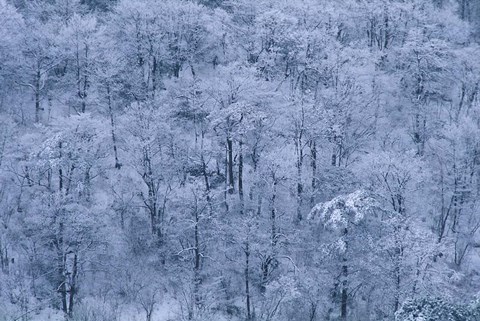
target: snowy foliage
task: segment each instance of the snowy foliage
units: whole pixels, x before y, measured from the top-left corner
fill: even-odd
[[[474,320],[479,318],[480,246],[480,2],[476,0],[91,0],[0,0],[0,321],[100,321],[245,320],[249,321],[388,320]]]

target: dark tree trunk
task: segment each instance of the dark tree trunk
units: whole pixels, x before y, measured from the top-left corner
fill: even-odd
[[[37,69],[36,75],[35,78],[35,123],[39,123],[40,121],[41,104],[40,101],[40,91],[41,83],[40,85],[41,78],[41,74],[40,69]]]
[[[250,253],[249,244],[249,240],[247,239],[245,246],[245,283],[246,299],[247,321],[251,320],[252,319],[251,306],[251,296],[250,292],[249,273],[249,259]]]
[[[313,141],[310,143],[311,153],[311,160],[312,176],[311,183],[312,193],[310,201],[310,207],[314,208],[313,207],[315,204],[315,199],[317,184],[317,150],[316,143],[317,142]]]
[[[297,160],[296,161],[296,167],[297,173],[296,182],[297,201],[296,218],[295,220],[298,224],[302,219],[302,215],[303,193],[302,171],[303,163],[303,148],[302,144],[303,128],[297,129],[298,132],[295,141],[295,147]],[[302,125],[303,127],[303,120]]]
[[[201,259],[200,244],[199,225],[200,219],[197,204],[195,204],[195,210],[194,215],[195,215],[194,238],[194,281],[193,279],[194,285],[194,291],[193,295],[194,299],[194,305],[192,310],[193,312],[192,316],[194,317],[199,309],[201,304],[200,291],[201,277],[200,279]]]
[[[77,291],[77,286],[78,266],[78,258],[77,254],[74,254],[73,269],[72,267],[71,282],[69,292],[69,309],[68,313],[69,317],[72,317],[73,313],[73,309],[75,300],[75,296]]]
[[[348,293],[348,262],[347,258],[348,244],[346,244],[346,248],[342,264],[342,276],[341,303],[341,317],[342,321],[347,319],[347,315]],[[348,233],[348,229],[346,227],[343,232],[345,239]],[[344,242],[347,242],[346,238]]]
[[[157,85],[157,60],[155,56],[154,55],[152,65],[153,63],[152,70],[152,97],[154,100],[156,91]]]
[[[63,181],[63,171],[61,166],[59,166],[59,191],[62,192],[64,186]],[[62,142],[59,142],[59,157],[62,158]]]
[[[227,150],[228,156],[227,160],[228,172],[228,182],[229,186],[228,191],[231,194],[235,193],[234,192],[235,187],[234,189],[235,182],[234,184],[234,179],[233,162],[234,164],[233,155],[233,142],[231,138],[227,138]]]
[[[244,142],[240,141],[239,146],[239,153],[238,174],[238,188],[240,203],[240,215],[243,215],[244,209],[244,200],[243,179],[243,143]]]
[[[115,161],[115,167],[116,169],[120,169],[122,165],[119,161],[118,156],[117,143],[115,131],[115,126],[113,113],[112,100],[111,93],[110,84],[107,84],[107,92],[108,106],[110,119],[111,131],[113,146],[114,155]]]
[[[63,223],[59,223],[59,235],[56,243],[57,251],[58,263],[59,283],[58,290],[61,296],[62,310],[67,317],[68,314],[67,290],[67,271],[66,254],[63,249],[64,245],[63,234],[64,227]]]

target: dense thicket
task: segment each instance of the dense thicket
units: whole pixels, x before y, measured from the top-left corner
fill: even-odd
[[[475,0],[255,0],[35,0],[0,0],[0,321],[65,319],[82,321],[165,320],[458,320],[476,320],[480,314],[476,296],[480,285],[480,87],[480,52],[477,42],[480,26],[480,3]]]

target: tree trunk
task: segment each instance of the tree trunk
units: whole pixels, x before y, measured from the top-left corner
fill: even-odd
[[[400,227],[398,226],[396,227],[395,228],[395,256],[394,260],[395,260],[394,264],[395,264],[394,270],[395,280],[395,284],[394,305],[394,314],[399,309],[400,303],[401,278],[401,259],[403,250],[402,247],[399,233],[400,231]]]
[[[346,247],[343,259],[342,268],[342,276],[341,303],[341,317],[342,321],[347,319],[347,314],[348,292],[348,265],[347,256],[348,246],[346,238],[349,229],[345,228],[343,233],[345,238]]]
[[[245,282],[246,300],[246,304],[247,316],[246,320],[248,321],[252,319],[251,308],[251,296],[250,292],[249,273],[249,255],[250,257],[249,241],[248,236],[246,241],[245,248]]]
[[[66,256],[63,252],[63,241],[61,237],[58,244],[59,248],[58,251],[60,252],[58,255],[59,265],[60,263],[59,270],[59,278],[60,276],[58,291],[60,292],[60,296],[62,301],[62,310],[65,315],[68,315],[67,294],[67,280],[66,271],[67,267]],[[62,231],[63,227],[63,224],[60,224],[60,228]]]
[[[39,123],[40,121],[41,104],[40,103],[40,91],[41,83],[40,85],[41,78],[41,74],[40,69],[37,69],[35,80],[35,123]]]
[[[210,194],[210,185],[207,171],[207,167],[203,153],[203,146],[202,148],[201,158],[202,170],[202,174],[204,178],[205,188],[206,197],[209,208],[210,214],[214,213],[213,212],[213,206]]]
[[[384,40],[383,49],[387,49],[387,48],[389,44],[390,33],[389,32],[389,19],[387,6],[385,6],[384,9]]]
[[[229,182],[228,173],[229,169],[228,150],[228,145],[226,145],[225,154],[224,165],[224,178],[225,176],[224,185],[224,191],[223,193],[224,199],[225,213],[228,214],[229,210],[228,198]]]
[[[316,141],[312,141],[310,142],[311,154],[311,160],[312,176],[311,183],[312,193],[310,203],[310,207],[314,208],[313,207],[315,204],[315,199],[317,184],[317,155]]]
[[[153,310],[148,310],[150,311],[146,311],[146,321],[151,321],[152,319]]]
[[[238,187],[240,206],[240,215],[242,215],[243,217],[244,211],[244,200],[243,179],[243,143],[244,142],[240,141],[239,146],[239,154],[238,175]]]
[[[73,269],[72,267],[71,282],[69,292],[69,309],[68,313],[69,317],[72,317],[73,313],[74,301],[77,290],[77,286],[78,266],[78,258],[77,254],[74,254]]]
[[[233,156],[233,143],[232,139],[228,137],[227,140],[227,149],[228,157],[227,161],[228,171],[228,181],[229,185],[228,192],[231,194],[235,193],[234,192],[234,184],[235,186],[234,180],[233,161],[234,163]]]
[[[276,220],[277,217],[276,208],[277,187],[278,183],[276,176],[273,173],[273,187],[271,205],[271,214],[270,218],[271,222],[271,248],[273,256],[277,255],[276,254],[277,237]]]
[[[152,65],[152,99],[154,99],[157,86],[157,65],[158,65],[156,57],[154,55]]]
[[[63,171],[61,166],[59,166],[59,191],[62,192],[63,188]],[[62,142],[59,142],[59,157],[62,158]]]
[[[144,199],[144,203],[149,211],[152,235],[156,235],[160,240],[161,238],[160,232],[161,230],[158,225],[158,216],[157,191],[157,187],[154,180],[153,175],[151,162],[148,149],[144,147],[144,157],[143,155],[144,169],[143,178],[146,185],[148,189],[148,195],[146,199]]]
[[[296,222],[300,222],[302,219],[302,214],[303,192],[302,174],[303,160],[303,148],[302,144],[303,128],[297,128],[297,132],[295,142],[295,147],[296,155],[297,159],[296,164],[297,175],[296,180],[297,199]],[[301,125],[303,127],[303,120]]]
[[[194,318],[200,308],[201,303],[200,292],[199,294],[200,289],[201,277],[200,279],[201,260],[199,228],[199,221],[200,221],[197,204],[195,204],[195,216],[194,239],[194,291],[193,296],[194,300],[193,313]]]
[[[0,237],[0,259],[1,271],[6,274],[9,274],[9,267],[10,259],[8,255],[8,248],[6,244],[5,245],[3,244],[7,242],[2,242],[2,240]]]
[[[112,101],[111,93],[110,84],[107,84],[107,92],[108,106],[110,119],[111,129],[111,133],[112,137],[113,147],[115,162],[115,167],[116,169],[120,169],[122,165],[120,163],[118,159],[117,143],[116,139],[115,128],[114,118],[113,114]]]

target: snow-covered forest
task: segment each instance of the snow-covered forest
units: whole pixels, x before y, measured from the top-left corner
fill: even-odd
[[[467,321],[480,320],[480,208],[480,0],[0,0],[0,321],[328,321]]]

